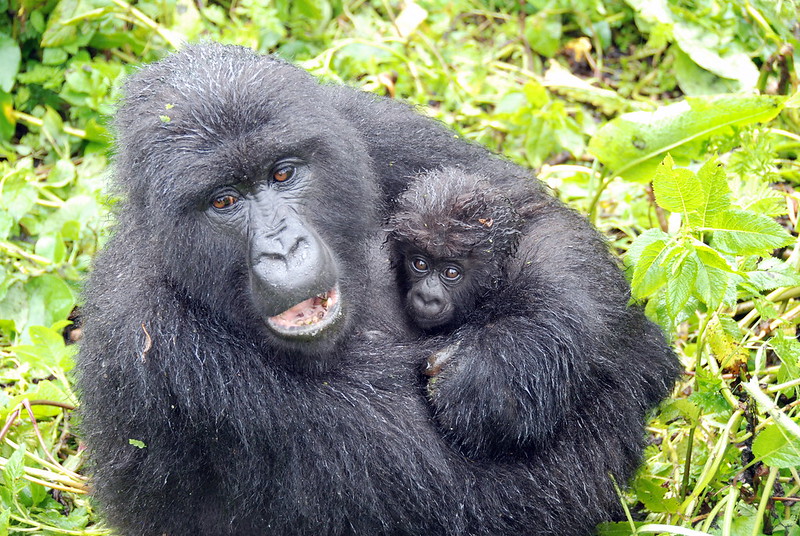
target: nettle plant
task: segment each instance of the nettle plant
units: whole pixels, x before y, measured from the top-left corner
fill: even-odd
[[[633,268],[632,291],[634,299],[656,298],[650,302],[651,311],[664,321],[664,316],[673,321],[685,319],[698,309],[713,312],[723,305],[732,306],[737,302],[737,289],[748,293],[764,291],[800,283],[795,266],[770,255],[774,250],[791,244],[793,239],[783,227],[770,216],[735,205],[732,200],[725,166],[716,157],[708,160],[696,173],[686,168],[675,167],[672,157],[668,154],[659,165],[653,178],[653,190],[657,206],[674,214],[670,219],[676,228],[670,232],[656,228],[645,231],[630,245],[626,262]]]

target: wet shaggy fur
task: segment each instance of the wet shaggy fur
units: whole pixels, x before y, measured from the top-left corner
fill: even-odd
[[[538,215],[530,224],[526,286],[537,286],[524,325],[514,322],[516,311],[496,311],[498,318],[464,333],[440,389],[444,412],[472,423],[500,414],[515,438],[533,426],[541,438],[524,458],[470,460],[449,445],[431,421],[418,364],[440,341],[410,337],[402,328],[401,306],[393,299],[391,273],[380,249],[380,232],[393,200],[417,173],[447,165],[478,170],[500,185],[528,179],[525,171],[455,137],[452,132],[403,105],[339,86],[322,86],[291,65],[235,47],[192,46],[138,72],[125,84],[125,99],[115,119],[118,152],[113,182],[121,199],[114,234],[98,257],[85,291],[85,332],[78,359],[82,428],[93,465],[93,490],[109,523],[124,535],[440,535],[589,534],[597,523],[620,513],[609,473],[624,483],[640,461],[645,413],[670,390],[676,371],[675,361],[658,330],[635,309],[627,309],[628,289],[605,245],[588,223],[530,181]],[[340,330],[291,345],[267,330],[249,296],[247,245],[217,228],[207,216],[209,194],[222,184],[258,181],[275,160],[288,155],[304,160],[309,174],[296,210],[334,253],[345,317]],[[477,407],[473,401],[496,397],[497,407]]]
[[[461,281],[456,285],[443,285],[444,298],[451,301],[455,308],[454,317],[443,325],[436,326],[435,330],[448,329],[476,315],[476,304],[483,301],[504,279],[506,260],[515,253],[520,237],[522,220],[503,190],[492,187],[490,181],[478,175],[468,174],[456,168],[445,168],[416,176],[412,185],[401,195],[389,220],[387,241],[399,291],[411,320],[415,320],[416,315],[408,300],[408,293],[412,288],[412,278],[408,272],[409,257],[421,253],[431,262],[457,261],[462,271]]]

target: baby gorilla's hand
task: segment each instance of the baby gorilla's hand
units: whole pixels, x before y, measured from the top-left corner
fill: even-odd
[[[436,352],[429,357],[426,361],[423,372],[426,376],[433,377],[437,376],[459,348],[460,346],[460,342],[456,342]]]

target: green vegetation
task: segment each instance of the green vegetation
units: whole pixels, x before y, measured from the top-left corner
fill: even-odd
[[[602,526],[601,534],[800,535],[800,249],[797,235],[800,206],[800,98],[796,65],[800,65],[800,27],[797,0],[417,0],[301,0],[192,2],[188,0],[146,0],[132,5],[123,0],[0,0],[0,283],[0,534],[106,534],[86,493],[83,456],[71,409],[77,404],[70,377],[75,346],[64,342],[80,333],[67,319],[80,300],[80,283],[108,228],[110,205],[102,186],[112,149],[107,128],[122,78],[140,63],[158,59],[187,40],[219,40],[277,54],[297,62],[317,76],[410,101],[465,135],[533,169],[566,201],[592,218],[625,260],[635,296],[672,337],[687,371],[673,398],[652,416],[644,467],[621,497],[631,516],[627,522]]]

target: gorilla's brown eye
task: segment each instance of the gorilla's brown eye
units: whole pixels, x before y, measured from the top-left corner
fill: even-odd
[[[411,265],[414,270],[418,272],[423,273],[428,271],[428,264],[426,260],[420,257],[416,257],[411,260]]]
[[[452,266],[445,269],[442,274],[445,279],[449,281],[454,281],[458,280],[461,276],[461,271],[457,268]]]
[[[273,174],[273,179],[277,182],[284,182],[290,179],[294,176],[295,172],[295,168],[292,166],[285,166],[276,170]]]
[[[228,194],[215,198],[212,202],[212,206],[217,209],[223,209],[229,207],[238,201],[238,198],[233,195]]]

